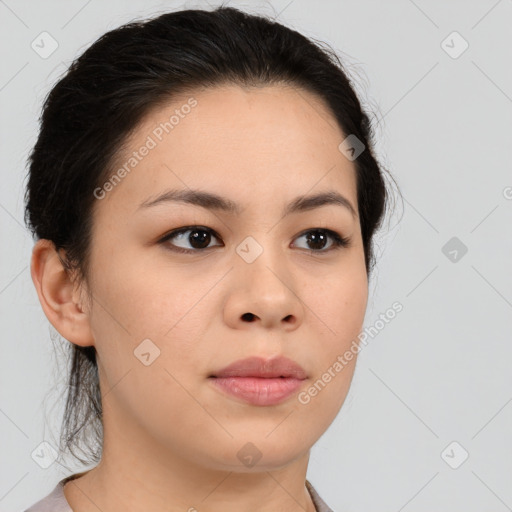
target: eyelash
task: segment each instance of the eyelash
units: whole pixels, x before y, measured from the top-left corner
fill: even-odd
[[[329,249],[311,249],[310,252],[317,253],[326,253],[343,248],[349,247],[351,242],[350,238],[341,236],[336,232],[329,229],[321,228],[313,228],[301,233],[298,237],[301,237],[312,232],[319,232],[325,234],[331,238],[333,243]],[[167,242],[177,235],[191,231],[204,231],[214,235],[214,237],[220,240],[220,238],[214,230],[203,226],[194,226],[188,226],[174,230],[166,235],[157,242],[163,244]],[[171,244],[169,244],[169,249],[175,252],[187,254],[198,253],[206,251],[214,247],[210,247],[201,249],[184,249]]]

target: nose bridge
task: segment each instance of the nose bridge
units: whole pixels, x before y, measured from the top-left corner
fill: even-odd
[[[271,242],[272,238],[272,234],[260,232],[260,234],[250,235],[243,239],[238,245],[235,250],[236,254],[236,266],[240,275],[240,279],[250,286],[258,290],[258,299],[265,297],[268,299],[281,300],[286,297],[292,287],[289,275],[284,264],[285,258],[280,252],[282,249],[279,244],[275,244]]]
[[[227,300],[225,304],[224,315],[226,323],[232,327],[246,329],[251,323],[253,328],[261,327],[268,328],[275,328],[280,326],[288,330],[296,329],[301,324],[304,312],[301,302],[295,292],[295,282],[291,268],[286,264],[287,260],[283,245],[276,234],[260,224],[257,228],[240,241],[234,248],[233,259],[233,272],[229,287]]]

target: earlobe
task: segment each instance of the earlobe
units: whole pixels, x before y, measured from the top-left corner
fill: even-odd
[[[66,339],[75,344],[82,346],[95,345],[89,321],[89,316],[76,299],[77,294],[76,285],[72,281],[66,269],[63,265],[53,243],[49,240],[43,239],[37,241],[33,249],[31,261],[31,275],[43,310],[46,316],[55,329]]]

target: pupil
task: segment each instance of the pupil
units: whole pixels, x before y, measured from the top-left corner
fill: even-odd
[[[195,248],[204,248],[208,246],[210,241],[210,234],[203,230],[196,230],[191,232],[190,241],[191,245]]]
[[[320,240],[324,243],[320,243],[320,247],[312,247],[316,249],[322,249],[325,245],[325,240],[326,238],[324,234],[317,231],[314,231],[309,234],[307,238],[308,239],[308,243],[313,243],[313,245],[317,244],[317,246]]]
[[[195,248],[206,248],[209,244],[211,239],[211,235],[207,232],[203,230],[196,230],[191,232],[190,239],[191,245]],[[325,246],[326,238],[324,234],[318,231],[314,231],[309,233],[307,237],[309,244],[313,244],[313,249],[321,249]]]

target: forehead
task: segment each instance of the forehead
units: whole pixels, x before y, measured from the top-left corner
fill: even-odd
[[[166,189],[203,189],[232,197],[242,204],[254,202],[278,202],[280,207],[289,198],[330,189],[337,190],[350,200],[357,211],[355,167],[337,148],[346,136],[322,100],[309,92],[287,85],[244,88],[234,85],[224,85],[183,94],[150,111],[132,133],[112,168],[112,175],[124,168],[123,177],[109,192],[107,203],[125,203],[127,211],[134,212],[143,200]]]

